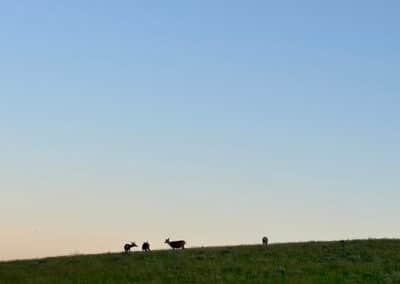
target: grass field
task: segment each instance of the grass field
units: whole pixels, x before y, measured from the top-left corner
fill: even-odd
[[[128,255],[116,254],[86,255],[0,263],[0,283],[25,284],[85,284],[94,283],[98,284],[131,283],[236,283],[371,283],[400,283],[400,240],[388,240],[358,240],[342,242],[319,242],[276,244],[271,245],[267,248],[260,246],[247,246],[187,249],[183,251],[154,251],[150,253],[135,252]]]

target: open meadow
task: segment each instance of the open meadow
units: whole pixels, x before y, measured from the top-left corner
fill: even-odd
[[[196,248],[172,251],[133,252],[126,255],[122,253],[114,253],[94,255],[81,255],[32,260],[6,262],[0,263],[0,284],[92,284],[159,283],[167,284],[188,283],[321,283],[400,283],[400,240],[381,239],[383,240],[365,240],[276,244],[265,247],[260,245],[238,246],[234,247]]]

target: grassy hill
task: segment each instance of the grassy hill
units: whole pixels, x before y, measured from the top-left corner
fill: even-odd
[[[0,263],[0,284],[7,284],[76,284],[153,283],[173,284],[182,283],[264,283],[400,283],[400,240],[357,240],[342,242],[319,242],[276,244],[271,245],[267,248],[260,246],[247,246],[187,249],[183,251],[154,251],[150,253],[135,252],[128,255],[118,254],[110,254],[64,257]]]

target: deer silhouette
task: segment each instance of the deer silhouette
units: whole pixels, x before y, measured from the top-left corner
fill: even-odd
[[[143,243],[142,246],[142,250],[146,252],[151,251],[150,248],[150,246],[149,241],[148,243],[147,241]]]
[[[170,241],[169,237],[168,239],[165,240],[165,243],[169,245],[172,249],[184,249],[184,247],[186,243],[184,240],[174,241]]]
[[[124,249],[125,253],[131,252],[130,251],[132,247],[136,247],[138,246],[134,243],[136,242],[131,242],[130,244],[128,243],[124,245]]]

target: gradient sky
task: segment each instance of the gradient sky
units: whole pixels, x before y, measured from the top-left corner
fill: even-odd
[[[400,175],[400,70],[399,1],[367,1],[363,0],[313,1],[42,1],[21,0],[0,2],[0,260],[80,253],[90,253],[121,250],[123,242],[148,240],[154,248],[166,248],[163,239],[186,239],[189,246],[258,243],[264,234],[273,242],[378,237],[400,237]]]

